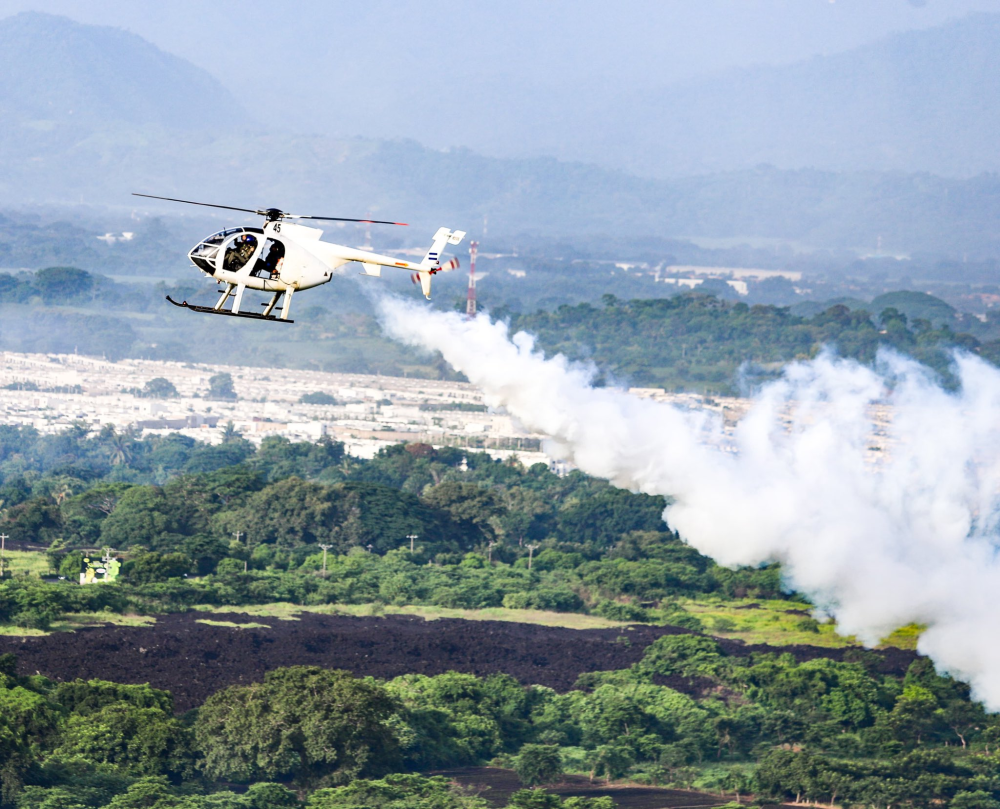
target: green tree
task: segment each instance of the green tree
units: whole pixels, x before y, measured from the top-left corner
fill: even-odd
[[[298,666],[268,672],[263,683],[230,687],[211,696],[201,708],[195,726],[196,740],[204,755],[203,768],[210,777],[246,781],[291,777],[298,784],[315,786],[344,783],[352,779],[384,772],[398,760],[398,739],[391,723],[397,705],[383,687],[341,671],[329,671],[314,667]]]
[[[238,530],[244,532],[256,543],[272,543],[284,548],[294,548],[333,540],[339,516],[335,501],[335,495],[329,487],[307,482],[294,476],[270,485],[250,496],[244,507],[220,513],[212,522],[217,534],[230,535]]]
[[[884,720],[895,738],[904,743],[920,745],[924,736],[935,728],[939,720],[937,700],[931,691],[921,686],[912,685],[906,686],[897,699],[892,711]]]
[[[447,481],[428,490],[423,497],[425,503],[448,513],[456,525],[462,537],[461,545],[462,549],[469,549],[492,541],[497,536],[492,522],[503,513],[503,508],[496,494],[490,490],[476,484]]]
[[[115,797],[104,809],[177,809],[179,802],[170,790],[167,778],[160,776],[150,776],[139,779],[123,793]]]
[[[71,267],[51,267],[36,271],[33,284],[45,299],[52,301],[60,301],[84,295],[92,290],[94,283],[93,277],[85,271]]]
[[[961,791],[956,793],[949,804],[949,809],[1000,809],[1000,801],[998,801],[989,793],[982,790],[977,790],[973,791]]]
[[[35,754],[38,749],[46,747],[55,732],[59,718],[57,709],[42,696],[22,686],[15,686],[11,688],[0,688],[0,803],[11,803],[23,786],[24,778],[36,765]],[[9,671],[14,667],[10,656],[4,656],[3,667]],[[4,679],[10,682],[14,678],[6,671]]]
[[[379,780],[355,780],[344,786],[322,789],[313,792],[307,800],[305,809],[488,809],[489,804],[480,798],[467,794],[443,776],[428,777],[406,774],[391,774]]]
[[[553,783],[560,779],[563,773],[562,760],[558,746],[554,745],[526,744],[521,749],[515,761],[515,770],[521,783],[525,786],[530,787]]]
[[[58,574],[73,582],[78,581],[81,570],[83,556],[82,552],[75,551],[67,553],[59,563]]]
[[[171,381],[163,377],[156,377],[146,382],[142,391],[143,396],[149,398],[156,398],[160,399],[175,398],[179,396],[177,389]]]
[[[237,395],[233,383],[232,376],[228,373],[223,372],[213,375],[209,380],[209,389],[205,398],[219,400],[237,400]]]
[[[562,802],[558,796],[541,789],[523,789],[515,792],[510,796],[506,809],[560,809]]]
[[[726,662],[720,645],[711,638],[690,634],[664,636],[658,639],[647,648],[639,665],[640,669],[646,672],[663,676],[680,675],[689,677],[694,676],[711,676],[722,669]]]
[[[319,405],[324,405],[333,406],[338,404],[337,399],[328,393],[322,392],[313,392],[302,395],[299,399],[300,403]]]
[[[619,744],[606,744],[596,748],[590,755],[591,771],[591,777],[604,775],[608,782],[624,776],[628,772],[634,761],[633,752],[626,746]]]
[[[95,713],[71,716],[68,721],[57,753],[69,757],[77,756],[101,765],[112,765],[137,775],[162,775],[189,776],[194,774],[194,759],[191,749],[188,729],[179,721],[158,708],[140,708],[124,702],[103,707]]]
[[[192,563],[190,559],[182,553],[169,553],[148,552],[139,554],[125,563],[123,573],[129,581],[138,584],[150,583],[183,576],[191,570]]]
[[[977,730],[986,725],[986,716],[981,706],[962,699],[951,699],[941,711],[940,716],[945,725],[951,729],[959,740],[963,748],[967,747],[968,737]]]
[[[135,544],[156,548],[161,543],[169,546],[176,543],[178,526],[176,510],[162,488],[150,486],[135,486],[122,493],[113,511],[101,523],[100,539],[102,544],[119,549],[126,549]]]
[[[558,514],[558,532],[565,540],[580,543],[591,543],[599,547],[611,547],[624,535],[636,531],[659,531],[664,529],[662,514],[666,504],[662,497],[631,493],[625,490],[609,486],[596,494],[567,504]]]

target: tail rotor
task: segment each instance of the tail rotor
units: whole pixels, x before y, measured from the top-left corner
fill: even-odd
[[[428,274],[432,275],[443,272],[449,272],[459,268],[460,262],[458,256],[439,266],[428,270]],[[413,273],[411,276],[411,282],[415,284],[421,284],[419,273]]]

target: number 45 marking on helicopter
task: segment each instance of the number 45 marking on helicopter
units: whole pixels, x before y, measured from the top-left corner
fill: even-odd
[[[226,286],[215,306],[198,306],[166,298],[172,304],[197,312],[290,323],[288,316],[293,293],[329,282],[337,269],[352,261],[362,265],[364,275],[379,277],[383,266],[413,271],[412,280],[419,283],[425,297],[430,298],[432,275],[458,268],[458,258],[441,265],[441,254],[447,245],[459,245],[466,233],[442,227],[435,233],[432,245],[420,264],[319,240],[323,230],[293,223],[286,220],[314,220],[399,225],[403,223],[374,220],[288,214],[278,209],[248,209],[142,194],[132,194],[136,196],[258,214],[265,218],[263,228],[235,227],[207,237],[189,252],[189,258],[201,270]],[[262,314],[242,311],[244,293],[248,288],[273,293]],[[273,313],[284,295],[279,316]]]

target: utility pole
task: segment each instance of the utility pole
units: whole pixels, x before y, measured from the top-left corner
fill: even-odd
[[[323,551],[322,574],[323,578],[327,576],[327,551],[334,546],[327,544],[320,544],[319,546]]]
[[[245,536],[247,535],[243,532],[238,531],[233,533],[233,534],[236,539],[237,543],[239,543],[241,537]],[[245,559],[244,564],[244,573],[248,572],[248,561],[249,560]],[[247,556],[249,556],[249,541],[247,538]]]
[[[410,534],[405,537],[409,540],[410,546],[410,551],[412,555],[414,552],[414,545],[415,541],[419,536],[414,534]]]
[[[528,544],[529,553],[529,557],[528,570],[531,570],[533,557],[533,551],[539,546],[532,544]]]
[[[492,565],[492,549],[497,543],[491,540],[488,545],[488,565]]]
[[[0,578],[3,577],[5,569],[5,542],[8,537],[6,534],[0,534]]]

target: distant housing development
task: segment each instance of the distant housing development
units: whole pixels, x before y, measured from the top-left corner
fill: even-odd
[[[372,458],[381,448],[403,442],[419,442],[439,446],[469,447],[502,459],[516,455],[525,465],[541,462],[560,472],[572,467],[548,451],[542,435],[528,431],[509,415],[488,409],[481,392],[469,383],[408,378],[283,369],[138,360],[111,361],[87,356],[0,352],[0,424],[30,425],[42,433],[55,433],[78,424],[94,430],[110,425],[120,430],[134,429],[146,434],[178,433],[209,443],[220,442],[228,425],[256,444],[273,435],[296,441],[317,441],[324,437],[343,442],[349,454]],[[731,431],[751,406],[748,399],[668,392],[658,388],[632,388],[629,393],[686,409],[706,411],[719,418],[723,427],[720,451],[735,452]],[[871,451],[882,452],[890,413],[878,407],[871,413],[876,424]],[[221,373],[232,378],[236,399],[211,398],[210,380]],[[157,379],[168,379],[178,395],[155,399],[145,394],[146,384]]]

